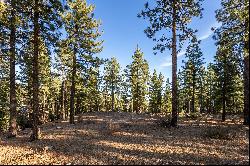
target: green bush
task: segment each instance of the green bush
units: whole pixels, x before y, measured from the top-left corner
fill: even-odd
[[[30,128],[32,127],[32,123],[29,117],[28,111],[24,108],[20,109],[20,110],[17,117],[17,123],[20,128],[20,129],[24,130],[26,128]]]

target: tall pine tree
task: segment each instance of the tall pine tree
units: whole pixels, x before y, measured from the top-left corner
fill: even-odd
[[[92,5],[87,5],[86,0],[75,0],[68,2],[68,10],[65,11],[63,15],[63,20],[66,32],[67,32],[67,37],[63,42],[62,47],[66,47],[66,53],[70,55],[70,59],[71,63],[70,65],[71,71],[71,77],[70,100],[70,124],[74,123],[75,92],[75,88],[77,67],[82,65],[86,59],[91,58],[93,54],[100,52],[102,48],[100,47],[103,42],[97,41],[98,37],[101,35],[98,29],[100,22],[93,18],[93,14],[94,6]]]
[[[198,85],[199,82],[202,82],[201,78],[202,74],[202,65],[204,64],[202,56],[202,52],[200,48],[199,47],[200,41],[197,40],[195,36],[191,41],[190,45],[188,46],[186,51],[185,56],[187,58],[187,62],[185,62],[185,66],[183,67],[184,71],[184,77],[186,86],[189,90],[190,91],[188,95],[191,96],[192,96],[191,103],[191,111],[194,112],[195,112],[195,101],[197,93]]]
[[[162,99],[163,93],[162,95],[163,87],[163,79],[164,79],[162,74],[160,72],[159,77],[157,74],[155,69],[149,83],[149,111],[153,113],[159,113],[161,112],[162,104]]]
[[[154,48],[154,50],[160,50],[162,53],[166,48],[172,50],[172,115],[171,126],[177,126],[177,113],[178,109],[177,86],[177,58],[178,48],[181,48],[183,41],[190,37],[193,32],[192,28],[188,28],[187,24],[191,22],[192,17],[196,17],[201,16],[201,2],[204,0],[189,0],[191,1],[175,0],[168,1],[164,0],[156,0],[156,6],[150,9],[148,1],[145,5],[145,10],[138,15],[139,17],[148,18],[150,22],[150,26],[144,31],[149,38],[154,38],[152,39],[158,43]],[[157,38],[156,32],[161,31],[163,35],[158,39]],[[165,32],[167,30],[171,31],[171,37],[168,37]]]
[[[147,85],[149,77],[149,69],[147,61],[143,58],[143,53],[137,46],[136,50],[133,56],[132,55],[133,61],[128,67],[129,71],[129,77],[131,85],[132,101],[132,103],[133,111],[137,113],[142,112],[146,110],[146,106],[147,102],[146,100],[146,96],[148,93],[148,89]]]
[[[121,82],[120,71],[120,66],[116,59],[115,58],[111,58],[111,60],[107,62],[106,66],[104,68],[105,71],[104,76],[105,85],[110,93],[111,95],[112,100],[111,101],[111,108],[113,112],[116,108],[115,107],[115,94],[118,95],[120,82]],[[117,96],[116,97],[117,99]]]
[[[219,42],[217,43],[223,47],[230,47],[234,49],[230,52],[233,52],[237,54],[231,54],[236,56],[243,64],[243,74],[244,82],[243,80],[244,88],[244,124],[249,124],[249,0],[239,0],[235,1],[229,0],[222,0],[221,3],[222,8],[216,11],[216,17],[217,21],[222,23],[222,26],[215,30],[215,35],[216,33],[215,39]],[[224,43],[222,44],[219,43]]]

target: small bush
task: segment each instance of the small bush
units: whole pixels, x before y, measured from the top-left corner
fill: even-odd
[[[32,127],[32,123],[28,116],[24,114],[19,115],[21,114],[19,114],[17,117],[17,123],[21,130],[24,130],[26,128],[31,128]]]
[[[167,128],[171,126],[171,120],[169,119],[163,119],[165,120],[161,120],[157,122],[158,126],[162,127]]]
[[[29,112],[27,108],[28,107],[21,107],[18,111],[17,120],[17,124],[21,130],[24,130],[26,128],[31,128],[32,126],[32,122],[29,117],[31,116],[29,116]]]
[[[219,126],[214,126],[216,127],[211,127],[207,128],[204,134],[204,135],[206,138],[217,139],[224,139],[222,140],[232,139],[233,137],[233,133],[227,128]]]
[[[166,115],[164,119],[160,119],[160,120],[156,122],[158,126],[166,128],[171,127],[171,116],[170,115]]]

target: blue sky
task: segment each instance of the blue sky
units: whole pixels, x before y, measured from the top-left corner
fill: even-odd
[[[132,56],[136,48],[137,43],[141,49],[144,53],[144,58],[148,61],[151,73],[155,68],[159,74],[161,71],[165,77],[171,78],[171,51],[165,51],[164,53],[155,55],[153,53],[153,48],[155,44],[151,39],[147,38],[143,31],[148,26],[148,21],[141,18],[137,18],[137,14],[144,8],[145,0],[87,0],[88,4],[94,4],[96,8],[94,12],[95,14],[95,18],[100,19],[102,23],[101,29],[104,31],[102,38],[104,41],[104,48],[102,52],[96,55],[103,58],[107,58],[116,57],[123,69],[127,65],[132,62]],[[206,62],[212,62],[216,49],[215,43],[212,37],[211,27],[217,27],[220,25],[216,22],[215,15],[215,10],[220,8],[220,0],[204,0],[203,5],[204,10],[202,19],[195,18],[191,24],[191,28],[198,29],[198,38],[202,40],[201,44],[201,48]],[[185,58],[184,54],[186,45],[184,43],[184,47],[181,51],[178,56],[178,70],[183,64],[180,62]]]

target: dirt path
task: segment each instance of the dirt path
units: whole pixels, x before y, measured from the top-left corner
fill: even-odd
[[[231,137],[224,139],[213,139],[206,137],[206,132],[210,129],[214,129],[219,123],[208,118],[202,119],[198,122],[181,120],[178,128],[164,128],[157,125],[160,117],[147,115],[138,115],[131,113],[87,113],[82,115],[76,125],[69,125],[68,122],[53,123],[45,124],[42,128],[42,139],[34,142],[26,142],[30,133],[30,129],[23,130],[17,138],[9,140],[5,139],[3,133],[0,137],[0,164],[154,164],[243,164],[249,164],[249,128],[240,124],[228,122],[222,124],[228,133],[232,133]]]

